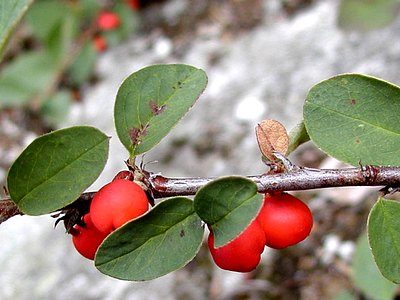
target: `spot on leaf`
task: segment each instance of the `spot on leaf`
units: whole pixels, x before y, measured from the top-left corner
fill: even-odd
[[[152,99],[149,103],[149,105],[153,115],[155,116],[160,114],[166,109],[166,105],[165,104],[160,106],[158,106],[158,104],[153,100]]]
[[[139,145],[141,141],[141,138],[147,134],[147,130],[149,125],[147,123],[144,127],[142,123],[139,128],[136,127],[129,129],[129,135],[133,145]]]
[[[174,89],[181,89],[183,87],[183,83],[180,81],[178,81],[177,84],[172,87]]]

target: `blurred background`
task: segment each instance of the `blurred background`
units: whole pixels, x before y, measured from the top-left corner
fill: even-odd
[[[378,77],[400,85],[400,35],[399,0],[224,0],[104,1],[84,0],[44,1],[36,0],[14,33],[0,64],[0,184],[5,186],[8,168],[25,147],[38,135],[63,127],[82,124],[98,127],[111,137],[109,158],[103,173],[89,190],[96,190],[112,179],[118,171],[125,168],[124,161],[128,155],[118,140],[113,126],[113,106],[118,87],[127,76],[145,66],[162,63],[186,63],[205,70],[209,78],[208,88],[188,114],[158,146],[143,157],[148,170],[172,177],[188,176],[254,175],[265,171],[255,139],[254,128],[262,119],[277,119],[289,130],[301,120],[303,103],[309,89],[315,84],[334,75],[355,72]],[[149,282],[125,282],[106,277],[94,268],[93,263],[77,254],[62,226],[54,227],[54,219],[49,216],[36,217],[16,216],[0,225],[0,299],[299,299],[395,299],[398,287],[383,278],[375,268],[364,234],[368,213],[377,196],[377,189],[361,188],[299,192],[295,194],[308,203],[313,212],[315,224],[310,237],[298,245],[280,251],[268,249],[264,252],[261,265],[252,273],[240,274],[221,270],[213,264],[206,246],[201,249],[197,257],[183,269]],[[340,162],[328,158],[308,142],[289,157],[296,164],[310,167],[331,168],[345,167]]]

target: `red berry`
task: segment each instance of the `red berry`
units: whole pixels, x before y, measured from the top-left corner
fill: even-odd
[[[95,48],[98,52],[100,52],[104,51],[107,47],[107,43],[106,39],[102,36],[95,36],[93,40],[93,44]]]
[[[99,231],[93,224],[90,217],[90,214],[86,214],[83,219],[85,224],[84,227],[77,225],[74,226],[74,230],[72,232],[72,241],[75,247],[80,254],[88,259],[93,260],[96,252],[99,246],[108,234]]]
[[[297,198],[287,193],[276,193],[272,194],[265,194],[263,206],[257,218],[265,233],[266,239],[266,245],[272,248],[281,249],[298,243],[305,239],[309,234],[313,225],[313,219],[312,214],[307,205]]]
[[[102,187],[95,195],[92,200],[90,207],[90,212],[93,223],[101,232],[109,233],[118,228],[127,222],[142,215],[148,210],[149,204],[146,194],[142,188],[137,184],[131,181],[123,179],[116,179]]]
[[[138,0],[127,0],[127,2],[126,0],[127,4],[131,9],[137,11],[135,10],[139,10],[140,6],[140,1]]]
[[[120,19],[118,15],[112,12],[103,12],[99,14],[97,18],[97,24],[98,28],[105,31],[110,30],[117,28],[120,24]]]
[[[255,219],[242,233],[229,243],[216,249],[214,247],[214,236],[211,231],[208,240],[208,246],[214,261],[220,268],[233,271],[242,272],[249,272],[256,268],[259,263],[261,254],[263,252],[265,245],[265,235],[260,224]]]

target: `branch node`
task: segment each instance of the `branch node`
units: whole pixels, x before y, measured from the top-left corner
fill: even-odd
[[[364,166],[360,163],[359,162],[361,169],[361,174],[365,180],[366,184],[370,184],[375,182],[377,178],[379,172],[379,168],[375,166],[371,165],[366,165]]]
[[[273,152],[272,150],[273,155],[279,160],[281,161],[284,166],[286,171],[289,172],[291,172],[299,169],[299,167],[294,164],[284,155],[279,152],[274,150]]]

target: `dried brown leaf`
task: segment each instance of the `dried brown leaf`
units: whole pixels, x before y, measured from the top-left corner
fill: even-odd
[[[260,150],[265,157],[272,161],[276,161],[277,160],[272,151],[277,151],[282,154],[286,155],[288,149],[289,139],[287,132],[284,126],[279,122],[275,120],[267,119],[269,120],[264,120],[256,126],[256,136],[257,140]]]

